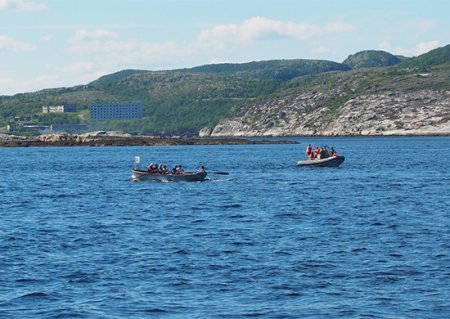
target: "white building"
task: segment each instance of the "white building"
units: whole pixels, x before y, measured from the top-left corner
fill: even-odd
[[[61,113],[72,112],[76,112],[76,107],[75,105],[65,104],[66,105],[47,106],[43,106],[42,109],[42,113]]]

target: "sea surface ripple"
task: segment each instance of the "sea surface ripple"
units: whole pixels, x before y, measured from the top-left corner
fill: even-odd
[[[450,318],[450,137],[387,137],[381,138],[296,138],[298,145],[239,145],[221,146],[0,148],[0,318],[400,318]],[[182,164],[192,170],[203,164],[210,173],[208,182],[198,183],[130,182],[130,172],[136,154],[146,163]],[[296,165],[308,143],[333,145],[347,159],[340,168],[303,168]],[[230,172],[224,176],[213,172]]]

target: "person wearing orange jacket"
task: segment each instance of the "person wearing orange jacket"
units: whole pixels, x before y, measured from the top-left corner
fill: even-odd
[[[310,155],[312,151],[312,147],[310,143],[306,149],[306,154],[309,156]]]
[[[314,154],[316,158],[317,157],[321,150],[320,147],[316,147]]]

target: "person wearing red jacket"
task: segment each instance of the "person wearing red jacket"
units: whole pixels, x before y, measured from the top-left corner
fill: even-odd
[[[312,151],[312,147],[310,143],[306,149],[306,154],[309,156],[310,155]]]

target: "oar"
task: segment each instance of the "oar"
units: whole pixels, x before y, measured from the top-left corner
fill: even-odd
[[[209,174],[223,175],[229,175],[229,173],[227,172],[212,172]]]
[[[223,175],[229,175],[229,174],[228,172],[218,171],[216,172],[207,172],[208,174]],[[204,165],[200,166],[205,168],[205,167]]]

